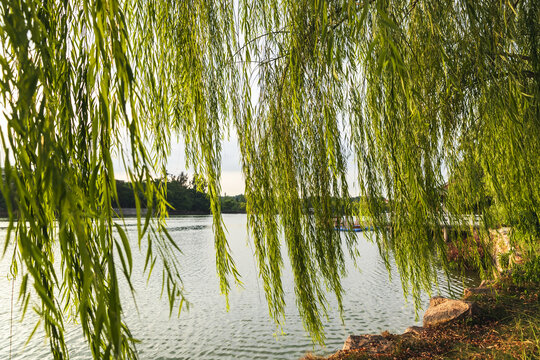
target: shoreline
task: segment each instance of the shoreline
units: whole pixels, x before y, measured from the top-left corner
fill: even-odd
[[[392,334],[387,331],[377,334],[349,336],[342,349],[327,357],[321,357],[308,353],[300,360],[349,360],[380,359],[485,359],[514,358],[533,359],[540,358],[540,284],[534,282],[518,286],[506,275],[492,282],[483,282],[479,287],[465,289],[461,300],[447,300],[451,302],[471,304],[469,309],[453,319],[431,325],[426,325],[426,315],[441,302],[440,297],[432,298],[424,316],[424,327],[411,326],[402,334]]]

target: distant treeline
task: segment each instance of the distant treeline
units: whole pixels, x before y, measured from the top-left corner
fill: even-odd
[[[195,177],[189,177],[187,173],[182,172],[178,175],[167,175],[167,201],[170,206],[169,210],[169,214],[174,215],[189,215],[210,214],[210,202],[207,193],[207,187],[204,181],[197,181]],[[113,207],[124,209],[134,209],[136,206],[134,192],[130,182],[120,180],[116,180],[116,185],[118,198],[118,202],[113,202]],[[246,199],[244,195],[237,195],[233,196],[221,196],[221,209],[222,213],[246,213]],[[355,197],[350,199],[353,207],[362,207],[377,206],[387,208],[389,204],[384,198],[372,199],[377,201],[368,201],[367,198]],[[346,210],[338,198],[333,198],[330,205],[331,211],[337,215],[344,212],[349,214],[354,213],[353,209]],[[7,217],[6,201],[0,193],[0,217]],[[312,212],[315,205],[311,199],[305,199],[304,208],[306,212]],[[145,197],[143,193],[139,193],[140,202],[142,207],[146,207]],[[12,198],[11,202],[16,209],[16,200]],[[131,212],[125,212],[126,215]]]
[[[238,195],[234,196],[221,196],[221,207],[222,213],[246,213],[246,200],[244,195]]]
[[[191,180],[187,174],[182,172],[178,175],[169,175],[167,179],[167,201],[170,205],[169,213],[173,215],[178,214],[210,214],[210,202],[207,193],[206,183],[196,180],[194,176]],[[126,209],[135,207],[135,197],[130,183],[124,181],[116,180],[119,203],[119,207]],[[223,213],[245,213],[245,198],[242,194],[235,196],[227,196],[221,197],[221,207]]]
[[[196,183],[195,178],[189,179],[188,175],[183,172],[176,176],[170,174],[167,178],[167,193],[166,198],[171,207],[168,212],[171,214],[210,214],[210,203],[206,191],[206,186],[203,182]],[[133,189],[130,183],[125,181],[116,180],[118,199],[116,206],[124,209],[135,208],[135,198]],[[141,201],[141,205],[145,207],[145,201]],[[141,193],[140,197],[142,200],[143,196]]]
[[[178,175],[169,175],[167,178],[167,201],[170,205],[169,214],[173,215],[192,214],[210,214],[210,202],[208,197],[206,184],[202,181],[196,181],[195,177],[190,178],[187,174],[182,172]],[[120,180],[116,180],[116,184],[118,197],[118,202],[114,201],[113,208],[131,209],[136,207],[134,192],[130,182]],[[221,197],[221,208],[223,213],[245,213],[246,205],[246,201],[244,195],[237,195],[235,196],[225,196]],[[0,192],[0,217],[7,215],[6,201]],[[142,193],[139,196],[142,208],[146,208],[146,202]],[[10,202],[16,206],[16,201],[13,200]]]

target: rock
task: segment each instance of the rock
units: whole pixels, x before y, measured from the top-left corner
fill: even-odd
[[[404,332],[404,334],[410,334],[419,335],[425,330],[423,327],[417,326],[409,326]]]
[[[464,289],[464,298],[466,299],[474,295],[495,295],[496,291],[494,287],[495,281],[491,280],[483,280],[480,285],[479,287],[473,288],[468,288]]]
[[[423,322],[424,327],[431,326],[435,326],[443,324],[468,316],[472,316],[473,314],[474,303],[460,300],[453,300],[440,297],[435,297],[430,300],[430,306],[424,315]]]
[[[479,287],[475,288],[468,288],[464,289],[464,298],[466,299],[474,295],[495,295],[496,291],[494,287],[492,282],[485,282],[483,280]]]
[[[468,288],[464,289],[464,298],[466,299],[474,295],[491,295],[495,294],[495,290],[491,287],[479,287],[475,288]]]
[[[380,335],[350,335],[345,342],[342,350],[363,350],[369,353],[374,354],[378,354],[387,353],[392,351],[394,344],[392,341]]]
[[[431,308],[439,305],[440,304],[450,300],[440,296],[437,296],[432,298],[431,297],[429,307]]]

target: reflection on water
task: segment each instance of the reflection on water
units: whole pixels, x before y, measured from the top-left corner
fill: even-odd
[[[127,322],[136,338],[143,341],[137,346],[141,359],[297,359],[307,351],[325,355],[340,349],[349,334],[379,333],[384,330],[401,333],[406,327],[416,324],[413,304],[404,302],[402,289],[397,272],[393,268],[391,281],[376,246],[368,242],[362,233],[358,233],[358,246],[360,254],[360,271],[348,264],[349,275],[342,280],[346,293],[344,299],[344,325],[340,320],[335,301],[330,300],[331,309],[325,323],[327,340],[325,348],[314,346],[305,332],[295,304],[292,274],[289,267],[284,270],[283,280],[286,303],[286,323],[278,334],[269,317],[261,282],[257,277],[252,248],[247,240],[246,215],[224,215],[229,242],[244,285],[243,289],[233,288],[230,297],[230,311],[226,311],[225,300],[219,293],[219,286],[215,271],[214,249],[211,217],[176,217],[168,220],[170,234],[183,251],[180,260],[186,295],[191,304],[189,311],[183,311],[180,318],[169,318],[168,301],[160,299],[161,283],[157,270],[149,282],[142,273],[145,257],[134,250],[134,264],[133,284],[136,290],[137,308],[124,286],[124,310]],[[35,323],[36,317],[29,310],[24,323],[19,323],[16,310],[13,324],[12,359],[50,358],[46,341],[37,334],[25,348],[24,345]],[[0,261],[0,344],[0,360],[9,357],[11,283],[7,278],[9,259]],[[90,355],[81,332],[76,325],[68,325],[66,337],[73,359],[89,359]],[[451,274],[449,286],[445,283],[436,291],[444,296],[460,296],[464,287],[476,284],[475,278],[462,279]],[[135,219],[127,219],[128,231],[134,242],[136,236]],[[429,298],[425,295],[422,303],[427,304]],[[0,230],[0,236],[5,237],[5,230]]]

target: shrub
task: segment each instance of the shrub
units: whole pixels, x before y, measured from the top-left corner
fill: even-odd
[[[511,276],[513,282],[517,285],[522,285],[528,283],[540,283],[540,256],[536,255],[530,260],[522,264],[516,265],[513,269]]]
[[[509,268],[510,262],[510,256],[511,252],[505,252],[507,253],[503,253],[499,254],[499,263],[501,267],[503,270],[507,270]]]

